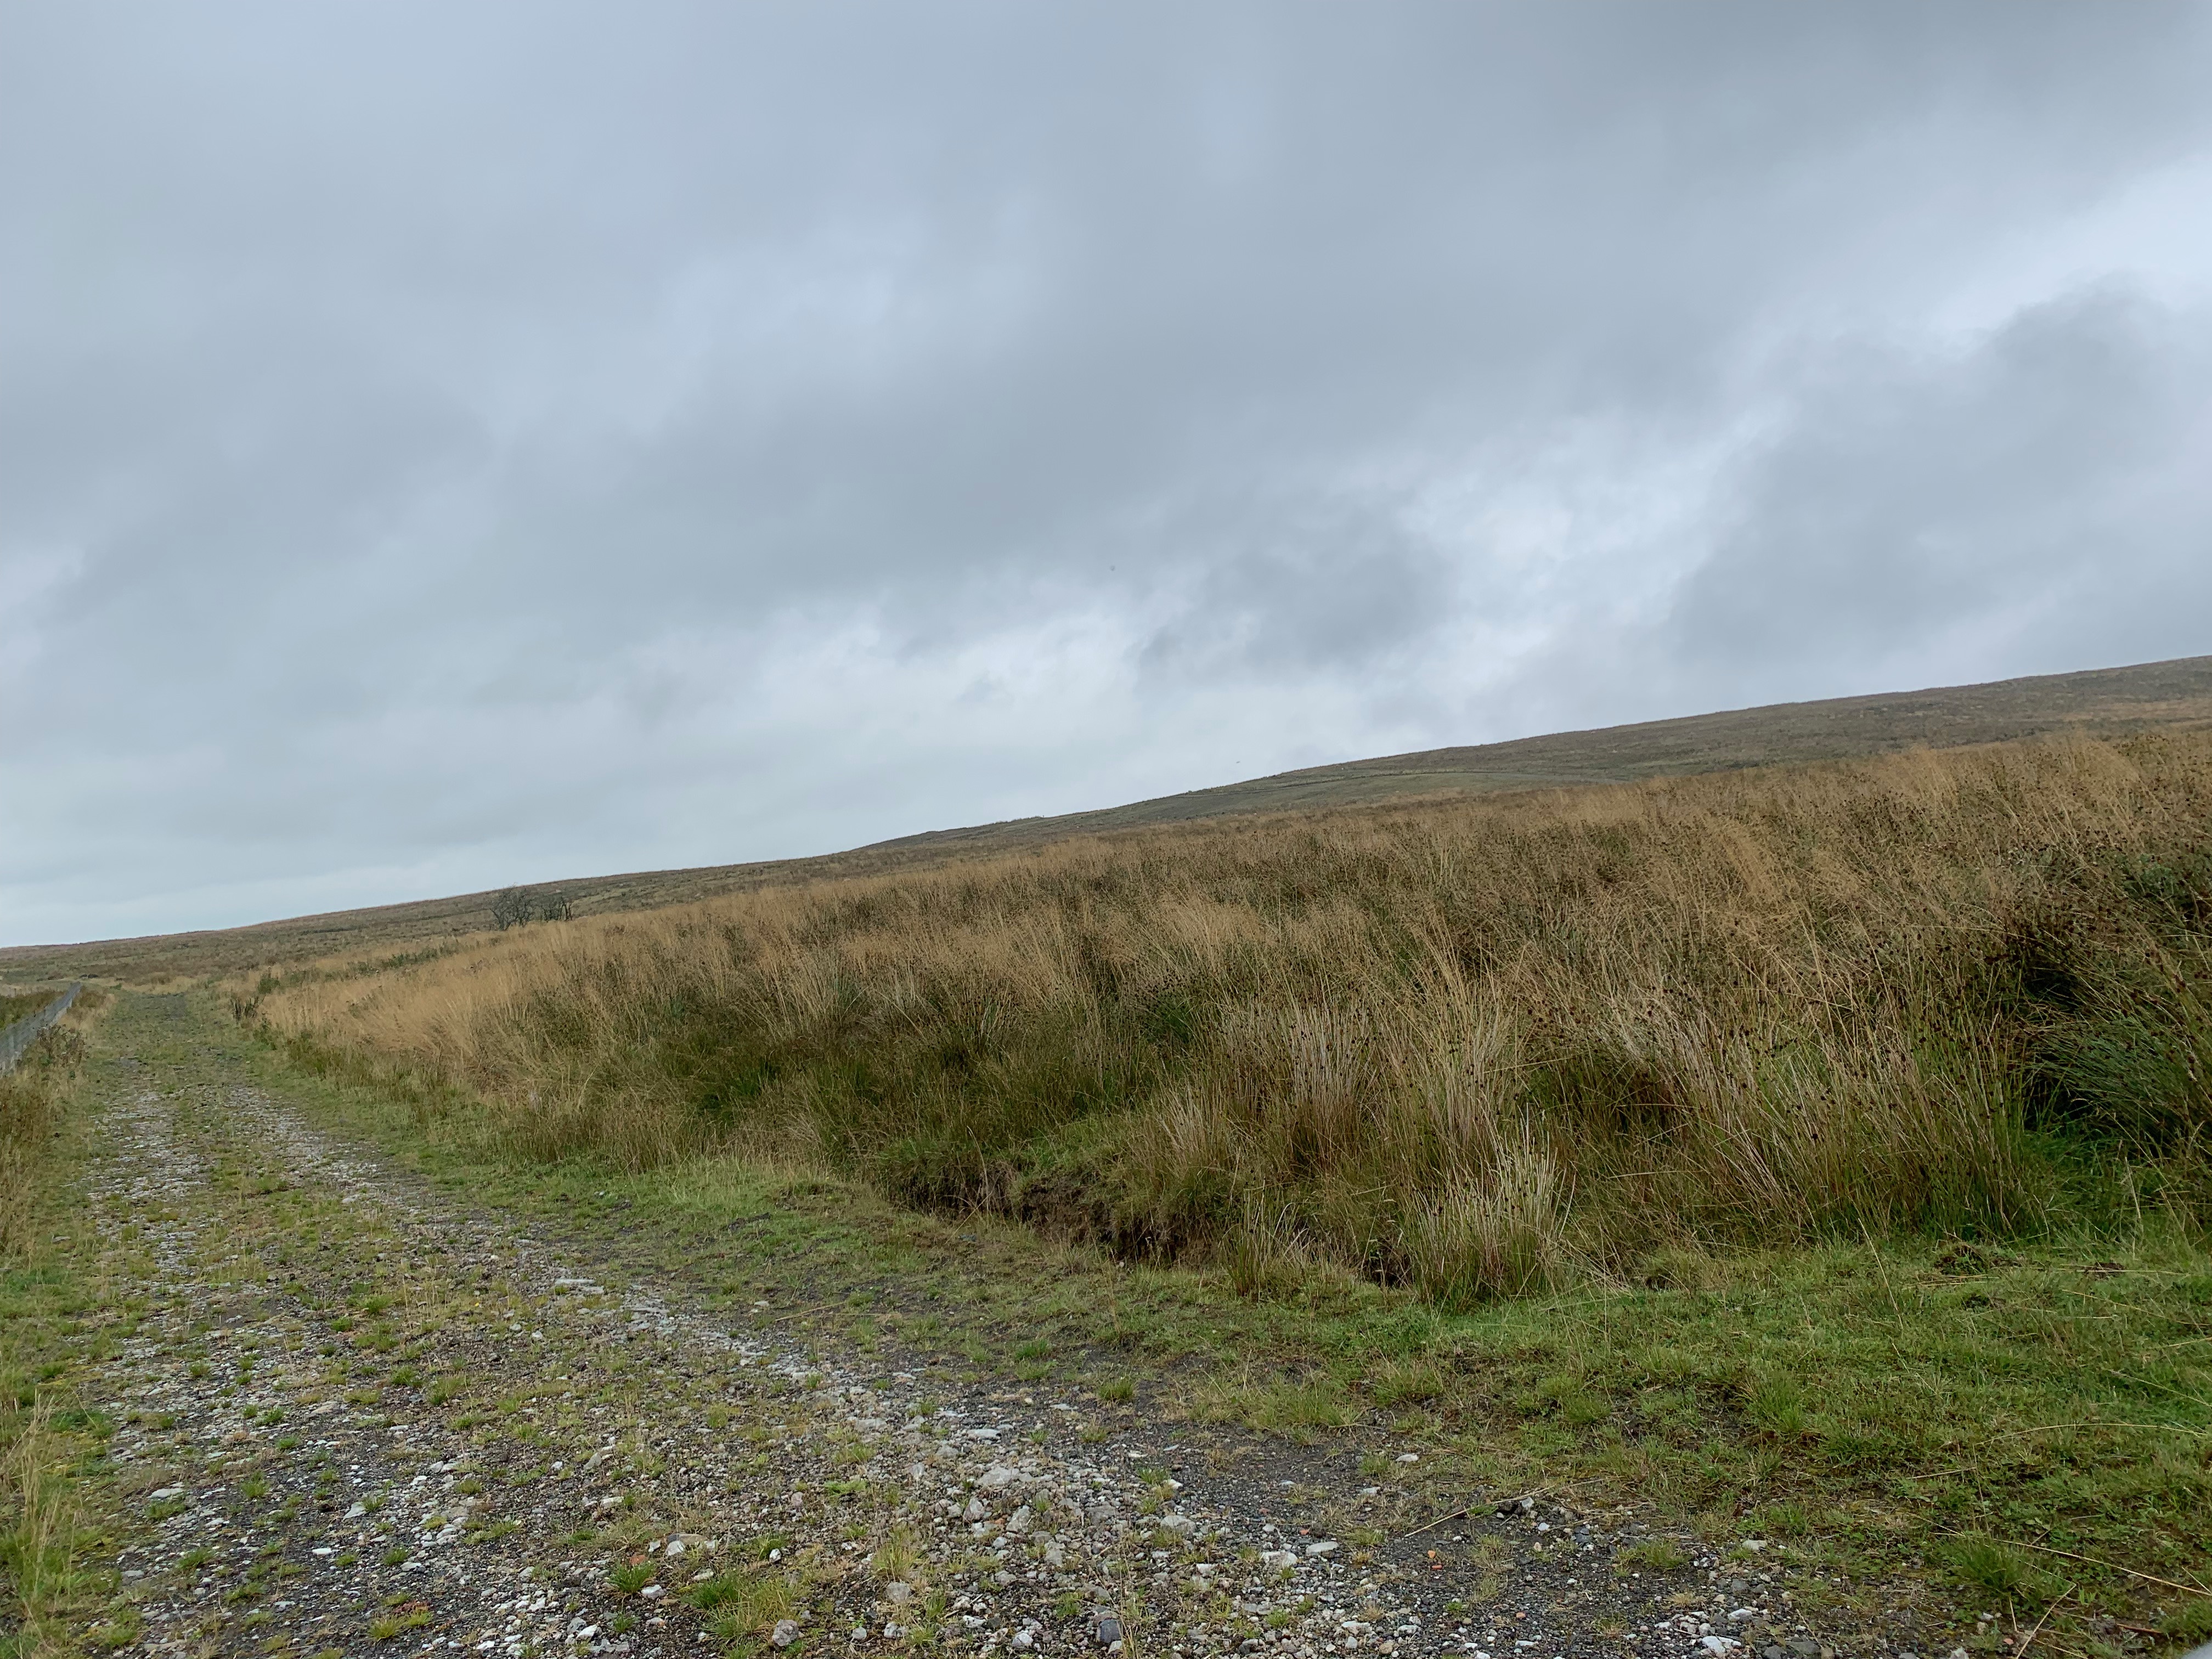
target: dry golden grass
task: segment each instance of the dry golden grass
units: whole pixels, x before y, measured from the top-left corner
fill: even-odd
[[[910,1202],[989,1207],[1155,1253],[1227,1249],[1259,1279],[1289,1261],[1413,1281],[1450,1302],[1620,1268],[1670,1243],[1919,1227],[2005,1231],[2096,1212],[2112,1182],[2190,1211],[2201,1199],[2212,1002],[2212,737],[2186,734],[1943,751],[1617,787],[1192,824],[1066,842],[934,872],[767,890],[688,907],[529,928],[381,973],[324,969],[234,988],[241,1008],[307,1053],[407,1082],[433,1116],[544,1158],[590,1152],[637,1168],[714,1145],[859,1171]]]

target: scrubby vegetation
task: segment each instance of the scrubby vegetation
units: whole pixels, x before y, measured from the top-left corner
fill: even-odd
[[[811,884],[653,914],[535,927],[380,975],[300,973],[237,988],[238,1008],[310,1055],[412,1088],[428,1115],[541,1158],[592,1151],[633,1169],[715,1146],[858,1175],[908,1203],[1002,1212],[1153,1256],[1216,1256],[1250,1286],[1327,1269],[1413,1284],[1447,1305],[1637,1268],[1671,1248],[1927,1231],[1987,1237],[2166,1218],[2190,1231],[2212,1208],[2212,737],[2190,735],[1933,753],[1611,788],[1135,831],[898,878]]]
[[[56,1091],[76,1070],[84,1053],[84,1040],[76,1024],[65,1023],[50,1026],[27,1048],[14,1068],[0,1077],[0,1262],[20,1255],[27,1244],[36,1196],[38,1168],[53,1129]],[[88,1019],[106,1000],[104,992],[82,993],[71,1012],[76,1020]],[[52,1000],[55,994],[46,991],[27,999],[32,1006],[2,1023],[36,1012]]]

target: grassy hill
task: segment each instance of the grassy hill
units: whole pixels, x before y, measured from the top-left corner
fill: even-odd
[[[1862,758],[1915,748],[1951,748],[2063,733],[2108,738],[2150,729],[2212,727],[2212,656],[1973,685],[1784,704],[1310,768],[1099,811],[935,831],[813,858],[568,879],[542,885],[580,916],[653,908],[794,882],[844,876],[886,874],[1061,839],[1234,815],[1351,807],[1425,797],[1638,781],[1774,763]],[[0,975],[13,980],[92,975],[149,981],[176,975],[224,973],[351,951],[397,956],[489,927],[493,894],[482,892],[204,932],[82,944],[0,948]]]
[[[228,1006],[293,1071],[363,1082],[414,1143],[464,1147],[489,1164],[561,1171],[562,1189],[691,1206],[736,1175],[1085,1241],[1189,1287],[1189,1322],[1226,1330],[1193,1412],[1309,1427],[1420,1402],[1495,1492],[1572,1487],[1854,1560],[1950,1571],[1960,1591],[2042,1606],[2206,1582],[2212,1414],[2212,730],[1993,744],[1580,788],[1509,792],[1146,825],[874,878],[785,884],[696,904],[492,934],[388,971],[315,964],[234,979]],[[2212,1635],[2212,1611],[2147,1603],[2115,1615],[2191,1643]],[[1087,1339],[1023,1322],[1025,1359]],[[2123,1659],[2128,1650],[2076,1637],[2053,1651]],[[1249,1319],[1282,1334],[1255,1363]]]
[[[1176,1369],[1170,1411],[1305,1434],[1353,1425],[1427,1437],[1420,1464],[1454,1483],[1437,1509],[1538,1491],[1693,1529],[1717,1559],[1818,1564],[1792,1612],[1814,1620],[1844,1581],[1868,1587],[1860,1653],[1902,1649],[1899,1606],[1921,1596],[1948,1632],[1915,1649],[1998,1655],[1993,1615],[2074,1659],[2128,1659],[2116,1629],[2190,1644],[2212,1635],[2212,726],[2200,663],[1729,714],[1324,769],[1104,812],[917,839],[830,859],[568,884],[578,919],[406,951],[409,927],[481,928],[483,898],[209,936],[222,950],[322,949],[325,960],[247,970],[191,997],[121,999],[191,1012],[174,1051],[230,1048],[275,1085],[359,1102],[394,1151],[543,1194],[549,1212],[611,1203],[620,1231],[687,1261],[743,1237],[762,1254],[717,1283],[755,1300],[829,1284],[789,1227],[817,1203],[866,1270],[832,1296],[870,1344],[903,1331],[1028,1382],[1133,1360]],[[990,1296],[945,1297],[852,1223],[888,1205],[957,1218],[962,1248],[1000,1237],[1027,1263]],[[1019,1335],[993,1361],[948,1299]]]

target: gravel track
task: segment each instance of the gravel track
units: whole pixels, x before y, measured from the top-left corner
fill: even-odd
[[[151,1653],[713,1655],[752,1649],[846,1656],[923,1650],[1154,1654],[1479,1653],[1498,1659],[1607,1654],[1834,1659],[1799,1622],[1763,1563],[1700,1560],[1686,1577],[1614,1567],[1632,1531],[1532,1499],[1428,1525],[1414,1462],[1363,1477],[1358,1449],[1304,1448],[1234,1431],[1121,1419],[1073,1388],[957,1382],[929,1372],[825,1363],[785,1333],[694,1312],[573,1237],[551,1243],[325,1134],[281,1097],[218,1075],[169,1077],[126,1060],[84,1188],[104,1279],[125,1288],[90,1390],[117,1425],[108,1451],[131,1521],[116,1565],[140,1622],[128,1645]]]

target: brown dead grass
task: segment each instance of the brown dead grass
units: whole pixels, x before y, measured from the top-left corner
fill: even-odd
[[[534,1158],[590,1153],[637,1168],[714,1146],[861,1172],[910,1202],[989,1207],[1158,1254],[1227,1249],[1253,1265],[1300,1259],[1421,1285],[1445,1301],[1534,1288],[1687,1240],[1899,1230],[2017,1231],[2094,1212],[2112,1179],[2189,1210],[2199,1200],[2212,1000],[2212,737],[2186,735],[1997,746],[1616,787],[1189,825],[1076,840],[934,872],[775,889],[658,912],[538,927],[380,973],[325,968],[234,988],[240,1010],[308,1054],[403,1082],[433,1121],[491,1135]]]

